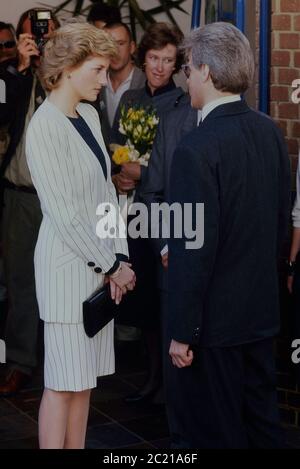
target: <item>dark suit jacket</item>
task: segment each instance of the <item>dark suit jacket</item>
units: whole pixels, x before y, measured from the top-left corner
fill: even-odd
[[[176,150],[172,162],[168,199],[170,203],[204,203],[205,208],[204,231],[204,246],[197,250],[185,250],[185,239],[176,239],[171,235],[169,242],[168,302],[169,325],[172,337],[179,342],[212,347],[223,347],[252,342],[272,336],[279,331],[279,316],[277,256],[288,227],[290,199],[290,167],[286,146],[280,131],[270,118],[250,109],[244,101],[220,106],[211,112],[200,126],[185,137]]]
[[[107,105],[105,89],[104,87],[100,92],[98,99],[94,105],[96,108],[99,114],[101,125],[102,134],[107,147],[112,141],[112,134],[111,136],[112,129],[109,122],[107,110]],[[130,85],[130,89],[138,89],[144,87],[146,79],[144,73],[137,66],[134,69],[132,80]]]
[[[175,150],[183,136],[192,131],[197,125],[197,111],[191,107],[189,95],[187,95],[183,98],[180,106],[168,113],[164,113],[161,117],[148,166],[140,191],[140,199],[147,205],[150,221],[151,223],[151,208],[152,204],[160,204],[166,201],[166,195],[169,190],[171,161]],[[159,275],[158,279],[160,288],[167,288],[166,273],[163,269],[161,263],[161,251],[168,242],[168,239],[160,238],[149,238],[159,263]]]

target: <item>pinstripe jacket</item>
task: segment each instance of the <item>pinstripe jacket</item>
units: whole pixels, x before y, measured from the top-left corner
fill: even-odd
[[[80,103],[76,109],[89,126],[104,153],[108,170],[108,177],[106,181],[98,160],[90,148],[66,116],[55,106],[47,98],[34,115],[29,125],[26,138],[26,155],[33,182],[38,193],[43,214],[43,219],[35,251],[35,265],[36,287],[41,319],[48,322],[68,323],[72,324],[82,322],[82,302],[104,283],[104,274],[110,270],[116,261],[116,252],[128,256],[127,241],[121,238],[99,238],[96,234],[97,217],[96,212],[97,206],[103,202],[110,202],[119,210],[114,186],[110,176],[110,162],[101,133],[98,114],[91,105]]]

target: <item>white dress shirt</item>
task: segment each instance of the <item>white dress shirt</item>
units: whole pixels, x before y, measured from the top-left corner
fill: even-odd
[[[207,117],[209,113],[219,106],[230,103],[241,101],[241,96],[239,95],[232,95],[228,96],[225,96],[225,97],[214,100],[205,105],[202,110],[202,122]]]
[[[117,109],[121,98],[125,91],[129,90],[133,76],[134,67],[131,72],[128,76],[119,86],[115,92],[108,74],[108,82],[105,91],[107,107],[107,112],[110,126],[112,127]]]

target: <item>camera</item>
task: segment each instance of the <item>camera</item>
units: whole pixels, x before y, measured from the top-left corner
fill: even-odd
[[[49,22],[52,18],[51,10],[32,10],[29,14],[29,18],[31,22],[31,29],[32,33],[35,37],[36,45],[41,53],[46,41],[44,38],[44,35],[49,33]]]

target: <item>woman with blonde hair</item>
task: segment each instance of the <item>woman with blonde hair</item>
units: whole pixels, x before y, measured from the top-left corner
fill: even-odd
[[[117,209],[118,205],[110,174],[110,162],[102,137],[98,115],[92,106],[81,101],[95,101],[102,86],[106,84],[106,73],[111,59],[116,53],[116,46],[108,34],[88,24],[73,23],[64,26],[52,34],[45,47],[41,70],[42,79],[46,89],[51,93],[33,117],[27,132],[26,151],[29,168],[41,203],[43,219],[35,251],[35,271],[37,296],[41,318],[44,322],[45,356],[45,387],[39,413],[39,439],[41,448],[84,448],[91,389],[97,386],[97,377],[114,373],[113,320],[91,339],[86,336],[83,326],[82,302],[106,281],[110,283],[112,297],[118,305],[127,290],[133,290],[135,283],[135,276],[128,263],[128,253],[126,240],[117,235],[97,237],[96,232],[98,204],[108,203]]]

